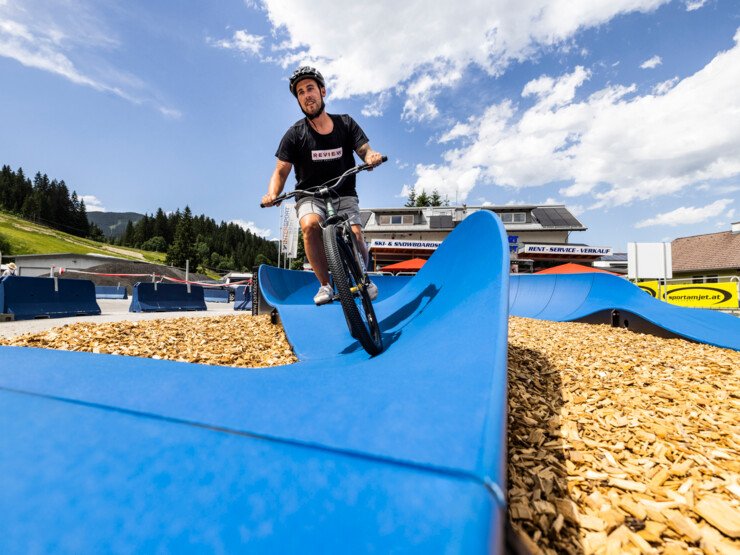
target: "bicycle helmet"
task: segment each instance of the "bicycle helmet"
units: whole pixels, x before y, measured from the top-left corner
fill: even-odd
[[[323,76],[316,68],[308,66],[303,66],[293,72],[289,80],[290,93],[297,97],[296,86],[299,82],[307,78],[313,79],[318,83],[320,87],[325,87],[325,82]]]

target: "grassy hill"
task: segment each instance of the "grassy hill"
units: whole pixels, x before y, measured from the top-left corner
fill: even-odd
[[[165,254],[115,246],[78,237],[21,219],[6,212],[0,211],[0,234],[11,247],[13,255],[34,254],[69,253],[82,254],[98,254],[118,257],[127,259],[159,263],[164,263]],[[11,253],[2,253],[6,255]]]

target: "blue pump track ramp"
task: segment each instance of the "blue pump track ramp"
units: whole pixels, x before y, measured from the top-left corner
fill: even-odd
[[[612,323],[639,332],[648,333],[664,337],[677,337],[725,348],[740,350],[740,318],[716,311],[675,306],[654,298],[623,278],[601,273],[538,275],[511,275],[510,290],[510,315],[555,321],[577,321],[608,324]]]
[[[302,361],[294,365],[265,369],[241,369],[103,355],[13,347],[0,347],[0,553],[193,552],[306,553],[485,553],[502,551],[505,508],[506,355],[508,304],[508,247],[502,225],[491,213],[475,213],[460,224],[417,275],[409,280],[383,279],[376,307],[388,348],[373,359],[349,336],[340,306],[314,307],[310,299],[318,285],[304,273],[262,269],[260,279],[269,302],[278,308],[288,336]]]

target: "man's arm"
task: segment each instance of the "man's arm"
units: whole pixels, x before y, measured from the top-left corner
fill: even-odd
[[[268,206],[272,204],[274,200],[282,191],[292,168],[292,164],[288,162],[278,159],[276,165],[275,169],[270,179],[267,194],[262,197],[262,204]]]
[[[367,164],[373,167],[379,165],[382,161],[382,155],[376,151],[371,148],[369,142],[357,148],[356,152],[361,159]]]

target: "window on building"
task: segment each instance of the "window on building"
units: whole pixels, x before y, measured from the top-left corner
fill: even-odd
[[[509,212],[500,214],[503,223],[526,223],[526,213],[522,212]]]
[[[714,275],[710,275],[704,276],[705,275],[696,276],[692,276],[692,284],[713,283],[718,283],[718,275]]]
[[[379,225],[413,225],[414,221],[414,216],[409,214],[405,215],[381,215],[379,218]]]

